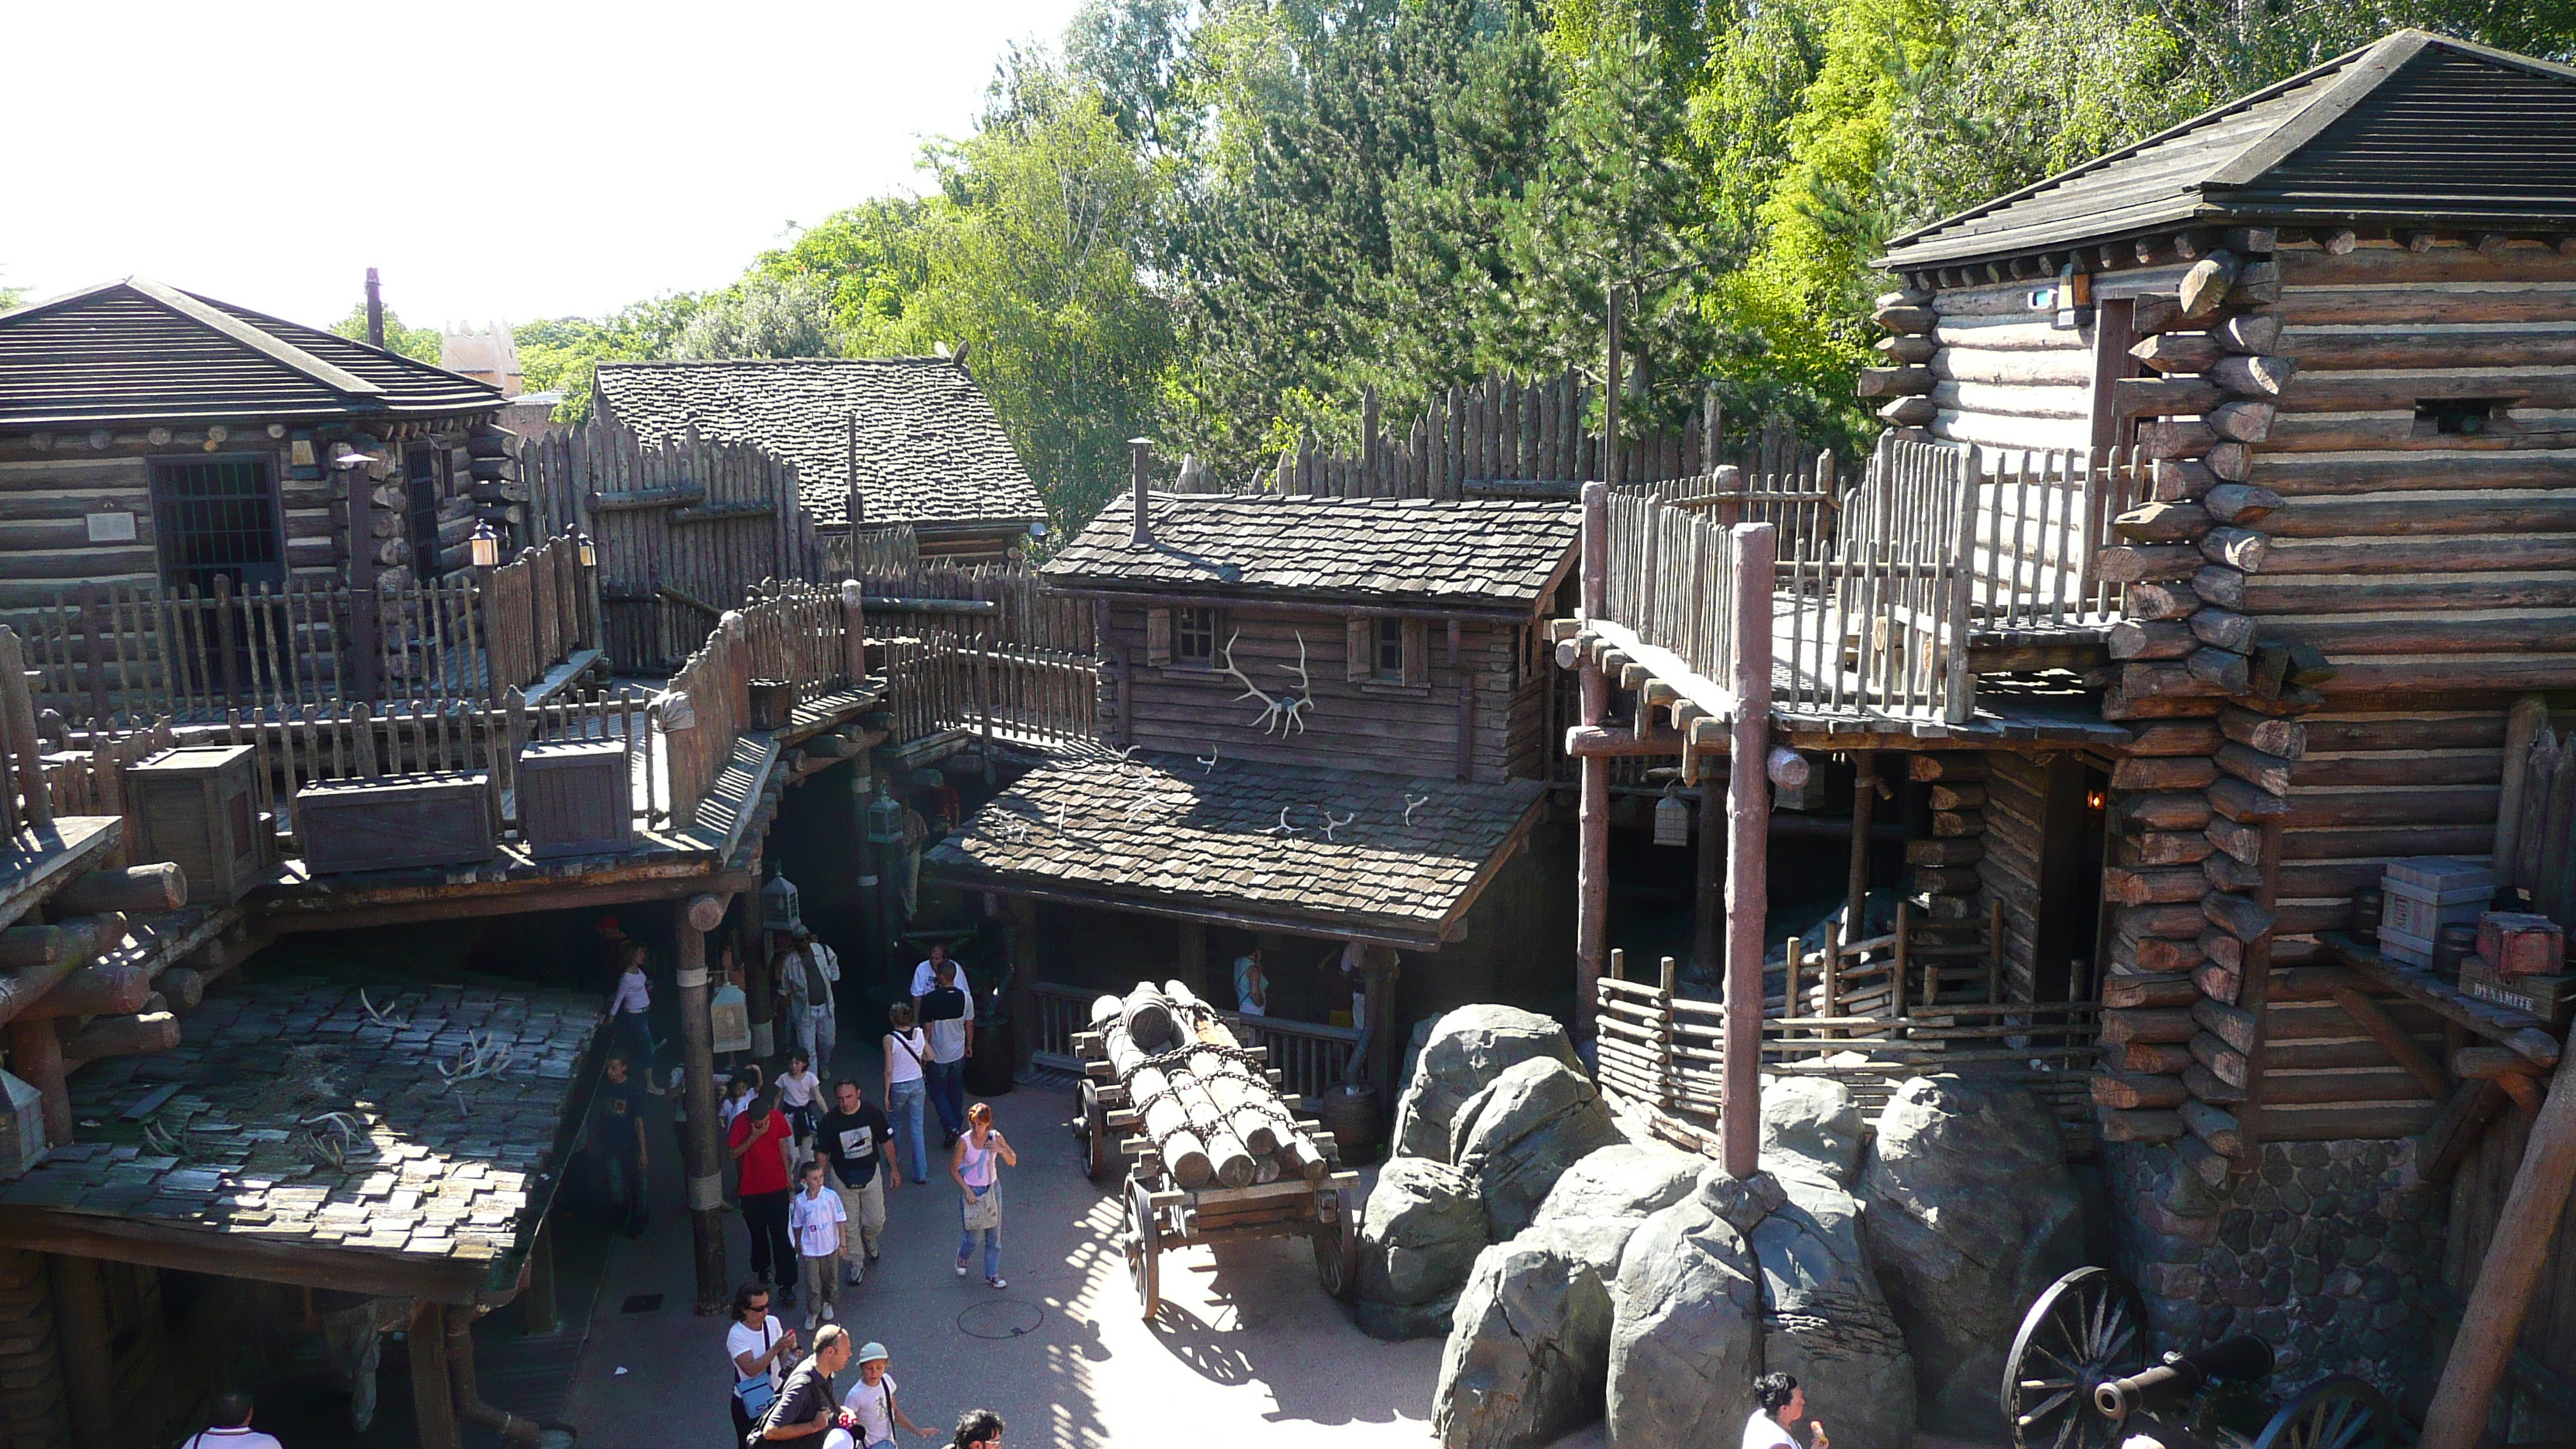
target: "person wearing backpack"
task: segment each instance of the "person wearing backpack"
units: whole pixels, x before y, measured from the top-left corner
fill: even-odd
[[[916,1024],[914,1005],[899,1002],[889,1008],[890,1030],[882,1042],[885,1065],[884,1099],[888,1116],[901,1126],[901,1143],[907,1152],[912,1181],[927,1181],[927,1149],[923,1137],[926,1065],[929,1051],[925,1035]]]
[[[942,958],[934,961],[935,976],[932,990],[920,997],[919,1014],[931,1050],[925,1073],[928,1096],[943,1125],[942,1151],[950,1148],[965,1129],[963,1083],[965,1061],[972,1051],[974,1024],[971,998],[959,978],[956,962]]]
[[[727,1332],[726,1348],[735,1376],[729,1399],[736,1444],[743,1443],[766,1414],[785,1375],[784,1361],[793,1358],[798,1334],[771,1314],[771,1294],[768,1285],[754,1281],[739,1287],[733,1299],[733,1322]]]

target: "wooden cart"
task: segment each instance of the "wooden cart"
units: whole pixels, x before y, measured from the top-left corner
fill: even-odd
[[[1166,1250],[1279,1237],[1307,1236],[1314,1250],[1319,1282],[1332,1297],[1347,1297],[1357,1283],[1359,1211],[1358,1174],[1340,1168],[1333,1139],[1310,1119],[1299,1119],[1309,1138],[1333,1165],[1319,1178],[1286,1177],[1241,1187],[1183,1188],[1173,1181],[1144,1135],[1093,1034],[1076,1034],[1076,1049],[1085,1057],[1086,1079],[1079,1088],[1081,1115],[1070,1125],[1084,1147],[1086,1171],[1095,1181],[1112,1181],[1124,1165],[1122,1249],[1144,1318],[1152,1319],[1160,1307],[1160,1255]]]

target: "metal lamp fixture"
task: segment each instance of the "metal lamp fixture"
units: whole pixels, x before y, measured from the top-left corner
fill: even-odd
[[[1690,839],[1690,806],[1669,788],[1655,806],[1653,824],[1653,843],[1659,846],[1686,847]]]
[[[581,567],[587,569],[597,567],[597,552],[595,540],[585,532],[575,531],[574,540],[578,561]]]
[[[469,538],[471,565],[478,568],[494,568],[500,564],[501,544],[500,538],[487,520],[478,523]]]
[[[352,471],[367,467],[373,460],[366,454],[351,448],[344,448],[333,456],[331,465],[336,471]]]

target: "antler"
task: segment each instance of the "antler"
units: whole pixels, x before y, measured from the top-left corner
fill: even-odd
[[[1430,800],[1431,796],[1427,794],[1417,796],[1406,794],[1403,798],[1405,807],[1403,821],[1406,826],[1410,826],[1415,810]]]
[[[1328,842],[1335,839],[1334,832],[1339,828],[1348,826],[1356,819],[1356,811],[1348,812],[1336,817],[1327,809],[1324,813],[1324,830]]]
[[[1260,689],[1233,663],[1231,650],[1241,633],[1238,629],[1228,640],[1221,654],[1223,670],[1244,686],[1244,692],[1235,697],[1236,702],[1248,699],[1258,699],[1266,706],[1253,722],[1267,735],[1275,723],[1282,738],[1293,731],[1303,729],[1302,712],[1313,703],[1306,693],[1282,698],[1275,697]],[[1305,662],[1306,648],[1300,631],[1298,635],[1300,662],[1297,668],[1301,691],[1310,691]]]

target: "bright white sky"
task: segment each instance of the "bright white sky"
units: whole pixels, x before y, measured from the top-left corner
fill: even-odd
[[[366,266],[380,268],[388,303],[408,326],[598,313],[655,293],[725,284],[788,227],[874,195],[926,187],[914,165],[924,138],[966,132],[1007,41],[1058,41],[1078,0],[535,0],[511,5],[403,0],[236,0],[229,4],[28,0],[9,19],[10,74],[0,97],[0,281],[42,297],[134,273],[317,327],[338,319],[361,295]]]

